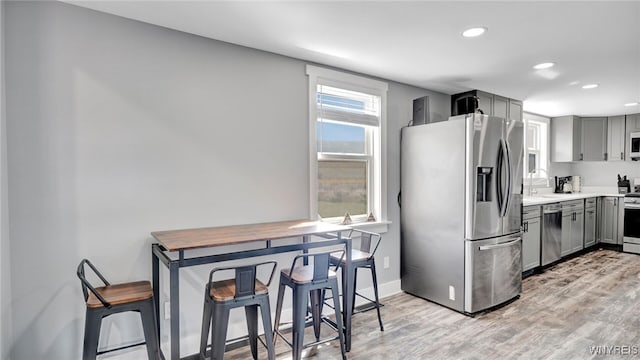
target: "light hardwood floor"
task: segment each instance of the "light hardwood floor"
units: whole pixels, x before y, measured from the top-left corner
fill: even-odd
[[[539,359],[640,358],[640,256],[608,250],[597,250],[569,260],[548,269],[543,273],[526,278],[523,282],[523,291],[519,299],[499,309],[471,318],[422,299],[406,294],[400,294],[383,299],[382,313],[385,331],[380,333],[374,310],[354,316],[352,349],[347,355],[349,359],[518,359]],[[328,345],[305,352],[310,359],[341,359],[338,344],[333,342]],[[630,355],[608,356],[592,354],[591,346],[621,346],[611,351]],[[225,353],[225,359],[251,359],[248,346]],[[278,359],[291,359],[290,350],[280,339],[276,350]],[[266,351],[260,349],[260,359],[266,359]],[[311,340],[313,335],[309,333],[304,339]]]

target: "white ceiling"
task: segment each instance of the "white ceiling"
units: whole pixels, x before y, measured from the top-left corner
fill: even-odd
[[[459,1],[440,2],[424,1],[411,2],[403,1],[284,1],[66,1],[74,4],[133,19],[215,39],[372,75],[450,94],[472,89],[478,89],[525,101],[524,110],[550,116],[575,114],[584,116],[613,115],[640,112],[640,106],[624,107],[625,103],[640,102],[640,1],[552,1],[513,1],[509,2]],[[479,38],[469,39],[460,36],[462,31],[473,26],[486,26],[489,32]],[[557,62],[556,66],[547,70],[533,70],[532,65],[546,61]],[[598,82],[599,88],[583,91],[581,85]]]

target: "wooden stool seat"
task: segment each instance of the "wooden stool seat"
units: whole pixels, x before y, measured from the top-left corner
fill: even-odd
[[[210,286],[210,297],[215,301],[222,302],[232,300],[236,297],[236,283],[235,279],[228,279],[220,281],[213,282]],[[266,294],[268,293],[268,287],[263,283],[260,280],[256,279],[255,284],[255,295]]]
[[[149,281],[138,281],[134,282],[98,287],[94,289],[108,302],[112,305],[117,305],[139,301],[149,299],[153,297],[153,292],[151,284]],[[92,293],[90,293],[86,302],[87,307],[93,308],[104,307],[103,303]]]
[[[370,253],[355,249],[352,249],[351,253],[352,255],[352,262],[355,262],[367,260],[373,255]],[[346,263],[346,258],[340,253],[332,253],[330,258],[334,261],[338,261],[342,258],[341,263]]]
[[[304,266],[298,266],[292,269],[283,269],[281,272],[281,276],[288,278],[295,283],[300,284],[311,283],[314,279],[314,267],[310,265]],[[327,278],[336,278],[337,275],[335,271],[329,269]]]

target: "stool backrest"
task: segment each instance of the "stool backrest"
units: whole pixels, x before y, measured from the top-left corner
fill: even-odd
[[[363,252],[370,253],[372,257],[380,244],[381,236],[380,234],[365,231],[361,230],[354,230],[349,234],[349,238],[358,234],[360,238],[360,243],[359,250]],[[373,250],[371,249],[373,245]]]
[[[256,290],[257,268],[258,268],[264,265],[270,265],[272,266],[269,278],[265,285],[269,287],[274,275],[277,264],[275,260],[261,263],[249,265],[244,265],[232,267],[216,268],[211,270],[207,287],[209,287],[213,282],[214,274],[219,271],[234,270],[235,276],[235,293],[234,298],[238,298],[242,297],[255,295]]]
[[[306,259],[313,258],[313,281],[327,280],[328,278],[330,266],[330,258],[331,254],[341,253],[340,261],[342,261],[344,254],[344,250],[340,251],[332,251],[320,253],[316,253],[304,254],[299,255],[294,258],[290,271],[289,275],[290,277],[297,263],[301,259]]]
[[[80,263],[77,268],[77,275],[81,282],[85,302],[87,301],[89,296],[88,292],[91,291],[101,302],[105,307],[110,308],[111,304],[105,300],[103,296],[98,292],[95,289],[91,283],[86,279],[85,272],[85,265],[88,265],[91,270],[98,276],[105,286],[109,286],[110,284],[105,278],[89,260],[83,259]]]

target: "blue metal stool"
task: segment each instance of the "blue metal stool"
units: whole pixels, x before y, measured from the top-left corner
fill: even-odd
[[[146,344],[149,359],[160,359],[160,353],[152,288],[149,281],[141,281],[111,285],[89,260],[83,259],[78,266],[77,275],[80,280],[86,305],[86,313],[83,352],[83,360],[94,359],[98,355],[135,346]],[[110,315],[127,311],[139,312],[142,320],[145,342],[144,342],[103,351],[97,351],[102,319]],[[104,286],[94,288],[85,276],[85,264],[104,282]]]
[[[381,331],[384,331],[383,323],[381,318],[377,279],[374,255],[381,241],[381,235],[374,233],[361,230],[352,230],[347,236],[353,239],[351,235],[359,234],[360,240],[360,245],[358,249],[352,249],[352,265],[354,272],[354,277],[352,305],[352,314],[356,314],[355,307],[355,299],[356,295],[368,301],[372,306],[364,309],[358,312],[371,310],[375,308],[377,312],[378,319]],[[356,292],[356,286],[357,272],[358,268],[369,268],[371,271],[375,300],[370,299]],[[342,269],[343,279],[343,295],[347,285],[345,281],[344,268],[346,261],[340,253],[333,253],[330,260],[331,264],[338,266]],[[375,242],[373,251],[370,250]]]
[[[345,346],[342,321],[338,296],[338,284],[335,271],[330,270],[329,257],[331,252],[324,253],[304,254],[295,257],[290,269],[285,269],[281,271],[274,328],[274,342],[278,335],[292,347],[293,359],[300,360],[303,348],[338,339],[340,343],[342,358],[346,360]],[[279,330],[283,301],[286,287],[291,287],[293,294],[293,317],[292,342],[288,341]],[[330,289],[333,295],[336,324],[335,328],[330,320],[321,317],[324,289]],[[311,312],[314,319],[313,324],[316,341],[305,345],[303,341],[307,315],[309,311],[309,296],[311,300]],[[320,339],[320,326],[323,321],[337,332],[337,336],[329,339]],[[313,261],[313,265],[307,265],[295,266],[300,259],[308,260],[310,257]]]
[[[274,360],[275,356],[269,300],[268,287],[272,280],[277,263],[273,261],[258,264],[214,269],[210,272],[209,280],[205,288],[204,305],[200,349],[200,358],[205,360],[208,334],[211,327],[211,351],[212,359],[223,359],[225,351],[227,331],[230,309],[244,306],[245,310],[250,345],[253,358],[257,360],[257,345],[258,339],[267,349],[269,360]],[[259,266],[272,264],[270,277],[266,284],[256,278],[256,271]],[[225,270],[235,270],[235,278],[217,281],[213,281],[214,273]],[[260,306],[265,336],[264,342],[258,336],[258,321],[257,312]]]

